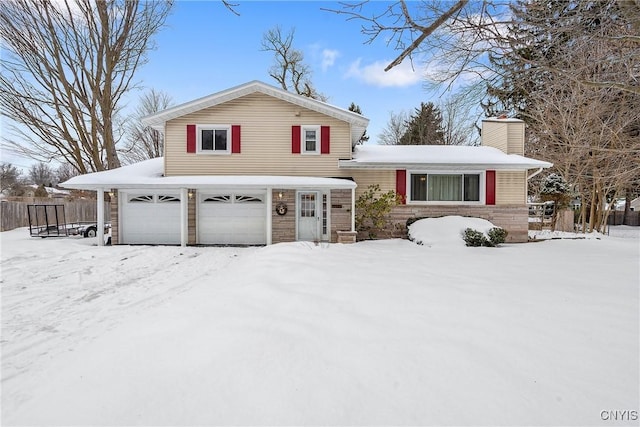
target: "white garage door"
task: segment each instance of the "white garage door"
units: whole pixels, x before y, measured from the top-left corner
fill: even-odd
[[[264,193],[256,194],[248,194],[242,193],[235,194],[227,193],[225,194],[201,194],[198,210],[198,232],[200,244],[266,244],[266,197]]]
[[[181,240],[180,219],[180,200],[178,192],[174,194],[168,193],[154,194],[142,193],[124,193],[121,199],[121,212],[120,231],[121,243],[132,244],[180,244]]]

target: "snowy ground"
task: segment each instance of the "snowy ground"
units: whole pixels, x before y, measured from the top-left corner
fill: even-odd
[[[403,240],[364,242],[352,245],[281,244],[263,248],[97,247],[92,239],[33,239],[24,229],[1,233],[2,301],[2,425],[533,425],[638,425],[638,420],[610,421],[615,411],[638,411],[640,241],[637,233],[622,233],[627,238],[604,236],[600,239],[548,241],[491,248],[469,248],[437,239],[422,246]]]

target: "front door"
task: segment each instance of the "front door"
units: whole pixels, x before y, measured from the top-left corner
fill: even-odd
[[[319,193],[317,192],[299,192],[298,194],[297,207],[298,205],[297,214],[297,239],[303,241],[320,241],[322,236],[321,233],[321,213],[322,215]]]

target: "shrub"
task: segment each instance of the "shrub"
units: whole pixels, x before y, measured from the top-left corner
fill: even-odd
[[[391,211],[393,207],[399,204],[399,196],[392,190],[385,193],[382,192],[379,185],[375,184],[369,186],[365,192],[356,200],[356,214],[355,221],[357,230],[367,232],[369,238],[373,239],[377,237],[377,232],[385,230],[388,226],[387,216]]]
[[[488,233],[489,240],[493,245],[494,246],[504,243],[508,234],[507,230],[504,229],[499,227],[495,227],[491,229],[490,229]]]
[[[463,238],[466,243],[466,246],[477,247],[482,246],[486,246],[489,242],[482,232],[470,228],[466,228],[463,234]]]
[[[478,247],[482,246],[489,247],[494,247],[504,242],[508,233],[504,228],[494,227],[487,232],[488,238],[482,232],[469,228],[465,229],[463,233],[463,239],[468,247]]]

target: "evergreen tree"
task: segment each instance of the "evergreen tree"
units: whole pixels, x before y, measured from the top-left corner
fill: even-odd
[[[405,133],[400,139],[400,145],[441,145],[445,144],[442,115],[439,109],[430,102],[428,103],[421,103],[420,107],[415,109],[414,113],[407,121],[407,129]]]

